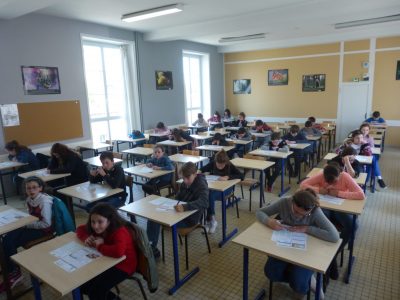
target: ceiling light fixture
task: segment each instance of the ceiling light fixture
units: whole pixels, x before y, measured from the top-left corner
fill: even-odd
[[[219,39],[219,43],[234,42],[250,40],[257,39],[262,39],[266,37],[266,34],[264,33],[257,33],[259,34],[254,34],[241,36],[233,37],[226,37]]]
[[[340,23],[337,23],[334,25],[335,29],[340,29],[352,27],[367,25],[382,23],[395,21],[399,21],[400,19],[400,14],[395,14],[397,15],[394,15],[382,17],[367,19],[353,21]]]
[[[150,9],[123,15],[121,19],[122,21],[127,22],[133,22],[147,19],[161,16],[175,13],[183,11],[183,5],[181,4],[171,4],[173,5],[169,5]]]

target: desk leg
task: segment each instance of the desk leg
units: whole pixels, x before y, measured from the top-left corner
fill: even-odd
[[[31,279],[32,285],[34,289],[34,292],[35,300],[41,300],[42,298],[41,293],[39,280],[35,277],[32,275],[31,274]]]
[[[192,277],[197,273],[200,271],[199,267],[194,268],[194,269],[187,274],[183,279],[180,279],[179,272],[179,257],[178,253],[177,234],[177,230],[176,223],[172,228],[172,237],[173,247],[174,269],[174,276],[175,284],[169,291],[169,295],[172,295]]]
[[[259,178],[260,182],[260,209],[262,206],[263,202],[265,202],[264,187],[264,170],[260,170],[260,180]]]
[[[317,158],[317,163],[319,163],[321,159],[321,152],[322,138],[316,142],[318,142]]]
[[[220,248],[235,235],[238,231],[237,227],[236,229],[235,227],[228,235],[226,232],[227,228],[226,211],[226,203],[224,197],[224,192],[221,192],[222,208],[222,227],[223,239],[219,242],[219,246]]]
[[[356,225],[357,215],[354,214],[353,217],[353,221],[351,234],[349,242],[349,255],[348,268],[344,281],[348,284],[350,279],[352,268],[355,258],[353,255],[354,242],[355,238]]]
[[[13,299],[12,292],[9,284],[7,278],[9,273],[8,270],[6,262],[2,240],[3,237],[1,235],[0,240],[0,263],[3,280],[3,281],[5,285],[7,298],[8,300]]]
[[[248,263],[249,249],[244,247],[243,250],[243,300],[248,300]]]
[[[319,300],[320,298],[321,285],[322,277],[321,273],[317,273],[316,283],[315,300]]]
[[[2,172],[0,170],[0,182],[3,195],[4,206],[5,205],[7,205],[6,192],[4,187],[3,176]]]
[[[331,147],[331,142],[332,138],[331,131],[328,131],[328,143],[329,147],[328,152],[330,151]]]
[[[370,181],[371,189],[371,193],[374,193],[375,191],[375,177],[374,162],[373,162],[370,167]],[[374,154],[372,158],[374,161],[375,157]]]
[[[282,158],[281,161],[281,191],[279,195],[280,197],[284,195],[290,188],[289,186],[285,191],[284,184],[284,178],[285,168],[285,164],[286,158]]]
[[[80,300],[82,299],[81,294],[80,288],[77,288],[73,290],[72,293],[73,300]]]

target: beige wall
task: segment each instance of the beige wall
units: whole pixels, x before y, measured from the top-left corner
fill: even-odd
[[[311,115],[321,118],[336,118],[338,101],[340,52],[340,43],[332,43],[330,44],[235,53],[228,53],[224,55],[225,63],[225,96],[226,106],[235,114],[242,111],[251,116],[285,118],[304,118]],[[372,110],[380,110],[383,117],[388,120],[400,120],[399,100],[400,96],[400,80],[395,81],[395,73],[397,62],[400,58],[400,50],[380,51],[379,49],[400,47],[400,37],[377,38],[376,45],[377,50],[376,55],[372,106]],[[343,72],[343,82],[351,81],[353,77],[360,77],[369,70],[362,68],[362,61],[369,61],[369,53],[345,53],[353,51],[364,51],[370,49],[370,39],[351,41],[344,43]],[[307,74],[326,74],[326,92],[302,92],[302,76]],[[289,82],[287,86],[268,86],[267,79],[267,71],[273,69],[285,69],[289,69]],[[233,95],[233,79],[251,79],[252,91],[250,95]],[[389,127],[388,132],[387,144],[400,146],[400,127]]]

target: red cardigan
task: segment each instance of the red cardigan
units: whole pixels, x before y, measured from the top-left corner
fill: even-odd
[[[101,253],[106,256],[117,258],[121,257],[125,255],[126,259],[117,264],[115,267],[121,270],[129,275],[133,274],[136,270],[137,264],[137,259],[136,250],[130,233],[126,227],[120,227],[115,231],[104,238],[104,243],[97,247],[97,250]],[[83,242],[89,237],[86,225],[82,225],[77,228],[76,232],[79,239]]]

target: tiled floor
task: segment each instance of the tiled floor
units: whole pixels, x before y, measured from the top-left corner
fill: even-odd
[[[359,228],[355,245],[355,252],[356,259],[350,284],[343,283],[342,278],[345,268],[340,268],[341,276],[340,280],[330,282],[326,295],[326,299],[400,299],[400,200],[398,195],[400,191],[400,150],[387,148],[380,161],[381,168],[389,188],[385,190],[378,190],[375,194],[367,193],[368,200],[364,212],[359,220]],[[199,266],[201,271],[188,282],[173,296],[168,296],[167,291],[173,284],[173,264],[171,252],[171,240],[169,235],[166,236],[166,243],[167,255],[165,263],[158,262],[160,282],[158,291],[153,294],[148,294],[149,299],[242,299],[242,248],[230,242],[222,248],[218,248],[218,242],[221,237],[220,225],[215,235],[211,235],[212,253],[208,254],[204,238],[200,232],[195,232],[190,236],[189,245],[190,267]],[[263,273],[263,267],[266,260],[266,256],[250,250],[250,281],[249,286],[250,298],[254,297],[262,287],[268,289],[268,282]],[[236,212],[232,208],[228,210],[228,228],[237,227],[241,232],[255,221],[255,213],[248,211],[248,200],[241,200],[240,205],[240,218],[236,219]],[[137,283],[127,281],[120,285],[122,299],[142,299]],[[291,299],[293,295],[287,285],[277,283],[274,287],[274,299]],[[42,285],[43,299],[56,299],[61,298],[47,286]],[[181,274],[185,274],[184,265],[184,247],[180,246],[180,253]],[[266,194],[267,201],[275,200],[278,187],[276,185],[275,194]],[[10,204],[18,207],[23,207],[23,201],[15,199]],[[78,213],[78,223],[84,222],[86,217],[85,213]],[[140,189],[134,188],[135,199],[142,198]],[[253,196],[253,207],[257,207],[258,191]],[[33,294],[28,294],[21,299],[34,299]],[[297,189],[292,180],[292,191]],[[244,195],[248,199],[248,192]],[[71,299],[67,295],[64,299]],[[0,298],[5,298],[3,293]],[[26,286],[30,281],[26,280]]]

